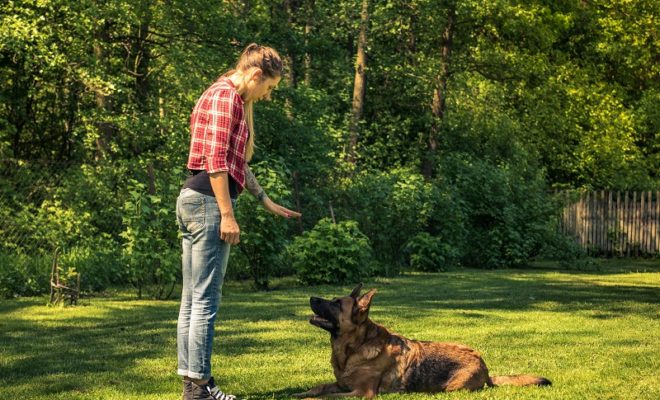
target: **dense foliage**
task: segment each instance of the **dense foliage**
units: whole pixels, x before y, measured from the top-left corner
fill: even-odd
[[[287,250],[292,265],[297,272],[300,280],[307,284],[328,284],[332,283],[349,284],[358,282],[372,273],[372,249],[368,239],[359,229],[356,221],[346,221],[335,223],[328,218],[324,218],[311,230],[298,237],[289,245]]]
[[[544,243],[563,243],[555,235],[549,187],[637,190],[657,187],[660,164],[660,74],[657,25],[660,3],[651,0],[533,1],[503,0],[386,0],[368,3],[366,20],[360,14],[362,1],[285,0],[175,1],[22,0],[0,3],[0,176],[1,294],[7,296],[45,292],[54,252],[60,248],[62,266],[80,272],[85,290],[98,290],[115,283],[129,283],[164,298],[179,279],[174,205],[188,153],[188,116],[199,94],[234,63],[242,48],[252,41],[276,47],[286,62],[286,74],[272,102],[256,105],[257,152],[253,164],[272,197],[303,212],[301,221],[275,220],[244,195],[239,201],[237,214],[244,236],[238,249],[233,250],[229,276],[253,278],[257,287],[267,287],[269,276],[295,272],[283,257],[285,245],[333,213],[339,221],[355,221],[372,244],[377,262],[372,273],[392,275],[413,264],[422,269],[461,265],[491,268],[524,265],[529,259],[548,252]],[[358,50],[366,52],[364,99],[354,102],[354,63]],[[420,261],[439,250],[446,261],[435,264]],[[357,42],[361,27],[367,43]]]
[[[440,237],[431,235],[427,232],[421,232],[416,235],[406,244],[405,251],[408,254],[410,266],[416,270],[431,272],[445,271],[450,267],[456,264],[458,252],[448,243]]]
[[[287,269],[283,260],[283,253],[287,240],[287,225],[284,219],[273,216],[258,205],[258,201],[249,195],[239,196],[236,209],[236,218],[241,223],[240,227],[242,231],[239,244],[230,254],[230,262],[229,276],[240,278],[252,278],[255,287],[263,289],[268,287],[270,277],[294,272],[291,268]],[[291,194],[290,188],[290,178],[285,174],[286,170],[282,163],[273,161],[269,163],[262,162],[252,166],[252,170],[260,177],[260,184],[269,194],[270,198],[279,203],[292,207],[288,202]]]

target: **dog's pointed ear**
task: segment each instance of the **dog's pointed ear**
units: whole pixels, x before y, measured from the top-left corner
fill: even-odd
[[[375,289],[371,289],[357,300],[357,307],[360,311],[364,311],[363,312],[368,310],[372,300],[373,296],[376,294],[377,290]]]
[[[363,285],[362,283],[359,283],[353,290],[350,295],[351,298],[352,296],[355,300],[360,294],[360,292]]]

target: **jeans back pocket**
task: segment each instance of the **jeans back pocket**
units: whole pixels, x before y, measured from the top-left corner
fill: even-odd
[[[196,196],[188,196],[179,199],[179,215],[180,221],[188,232],[194,232],[202,228],[203,228],[205,219],[205,203],[204,198]]]

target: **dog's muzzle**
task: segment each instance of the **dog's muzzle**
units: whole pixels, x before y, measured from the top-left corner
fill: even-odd
[[[314,325],[326,330],[331,331],[335,329],[335,324],[330,320],[323,315],[327,312],[327,301],[323,299],[315,297],[310,297],[310,306],[312,310],[315,314],[311,316],[309,322]]]

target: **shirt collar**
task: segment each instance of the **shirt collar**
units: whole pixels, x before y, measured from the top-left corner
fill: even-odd
[[[239,96],[237,96],[240,101],[241,104],[244,104],[244,101],[242,97],[238,94],[236,88],[234,84],[229,77],[228,77],[222,76],[219,81],[222,82],[223,82],[230,86],[230,88]]]

